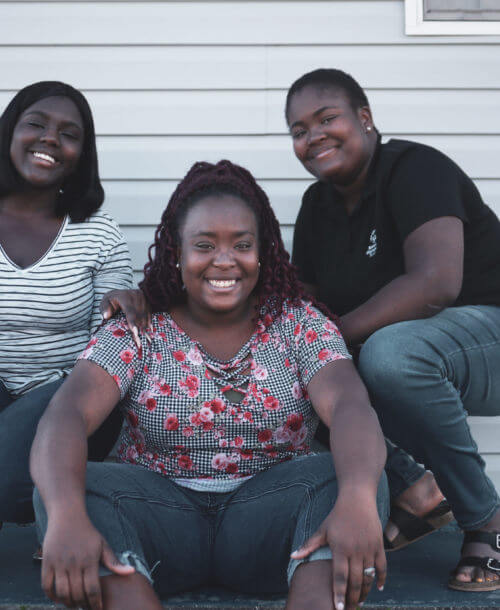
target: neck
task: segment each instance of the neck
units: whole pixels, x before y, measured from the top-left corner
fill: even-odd
[[[256,302],[254,298],[249,299],[236,309],[226,312],[216,312],[204,309],[192,301],[188,296],[184,310],[184,314],[192,323],[198,327],[206,329],[212,328],[220,330],[243,326],[254,318],[254,309]]]
[[[56,218],[56,203],[59,190],[58,188],[42,190],[28,189],[11,193],[0,199],[0,211],[13,216],[17,216],[45,218]]]
[[[365,185],[372,160],[375,153],[377,138],[376,134],[373,133],[370,144],[369,151],[365,159],[363,164],[354,177],[350,181],[345,184],[334,183],[334,187],[342,196],[344,206],[348,215],[352,214],[358,203],[361,197],[362,192]]]

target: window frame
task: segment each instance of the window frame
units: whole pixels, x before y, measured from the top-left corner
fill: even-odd
[[[405,0],[405,34],[411,36],[416,36],[420,35],[424,36],[443,35],[457,36],[468,35],[484,35],[491,36],[500,35],[500,20],[496,21],[489,21],[455,20],[451,21],[441,20],[424,20],[424,0]]]

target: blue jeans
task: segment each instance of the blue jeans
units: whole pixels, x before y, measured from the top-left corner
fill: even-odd
[[[65,379],[61,379],[54,382],[42,385],[16,398],[9,393],[0,380],[0,465],[0,521],[20,523],[29,523],[35,521],[32,503],[33,485],[29,471],[29,455],[39,421],[53,396]],[[115,443],[121,428],[122,415],[116,408],[98,431],[89,440],[89,459],[100,461],[106,457]]]
[[[228,493],[198,492],[181,487],[166,477],[138,466],[125,464],[87,464],[87,509],[91,520],[122,562],[133,566],[149,579],[154,566],[155,589],[163,596],[209,584],[253,594],[285,592],[295,569],[302,561],[290,560],[290,553],[300,547],[316,530],[333,507],[337,493],[337,484],[331,456],[328,452],[301,457],[278,464],[246,481],[235,491]],[[381,521],[385,526],[389,509],[387,484],[384,475],[379,484],[377,503]],[[39,535],[42,540],[47,526],[46,514],[39,495],[35,490],[34,501]],[[316,551],[310,559],[331,559],[331,553],[327,546]]]
[[[467,415],[500,416],[500,306],[466,306],[447,309],[428,319],[403,322],[388,326],[374,333],[363,346],[359,360],[359,371],[369,391],[385,435],[433,472],[439,486],[449,502],[459,525],[464,529],[476,529],[486,524],[500,506],[500,500],[491,481],[485,474],[483,461],[472,438],[467,421]]]

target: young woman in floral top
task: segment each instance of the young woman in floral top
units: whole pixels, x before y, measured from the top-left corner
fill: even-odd
[[[161,609],[158,596],[213,583],[257,595],[289,589],[287,608],[352,609],[366,597],[375,577],[380,588],[386,579],[381,525],[388,513],[387,484],[382,475],[385,453],[382,434],[341,336],[325,310],[306,300],[285,252],[277,223],[266,196],[247,171],[224,160],[217,164],[196,163],[174,193],[158,227],[141,287],[154,313],[151,330],[138,349],[123,317],[112,320],[94,336],[66,383],[56,395],[39,427],[32,453],[32,475],[36,484],[35,507],[43,542],[42,586],[53,601],[96,609]],[[86,464],[86,439],[121,399],[127,422],[119,447],[120,464]],[[320,417],[331,430],[332,455],[310,453],[309,445]]]

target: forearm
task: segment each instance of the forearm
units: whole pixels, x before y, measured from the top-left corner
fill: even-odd
[[[340,328],[347,344],[355,345],[362,342],[378,329],[400,321],[431,317],[455,301],[456,295],[448,292],[427,277],[418,275],[404,274],[396,278],[386,285],[360,306],[340,318]]]
[[[386,455],[386,447],[383,435],[376,414],[372,408],[367,408],[367,405],[347,400],[337,407],[330,429],[330,441],[339,489],[339,496],[346,492],[350,494],[354,492],[367,494],[375,498],[381,474],[385,465]]]
[[[85,514],[85,477],[87,458],[87,433],[85,421],[79,412],[75,409],[59,409],[57,405],[48,408],[45,414],[40,421],[32,448],[30,459],[30,469],[32,478],[43,500],[49,519],[54,515],[61,514],[76,516]]]

